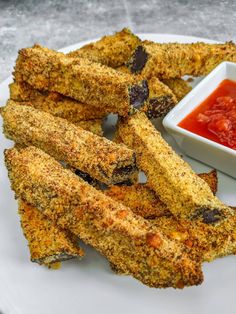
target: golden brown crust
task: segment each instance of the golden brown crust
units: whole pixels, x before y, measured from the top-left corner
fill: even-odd
[[[41,91],[33,89],[30,85],[24,82],[21,83],[16,82],[9,84],[10,94],[10,99],[35,108],[52,114],[53,115],[66,119],[72,123],[76,123],[80,121],[90,120],[101,119],[109,113],[103,108],[99,108],[87,105],[68,97],[66,97],[56,92]]]
[[[218,187],[218,179],[217,172],[214,168],[211,172],[207,173],[201,173],[200,172],[199,177],[202,179],[208,184],[213,194],[216,195]]]
[[[66,231],[62,230],[59,228],[39,211],[26,203],[20,200],[19,201],[19,206],[18,210],[21,220],[21,226],[24,234],[28,242],[31,257],[31,261],[39,263],[40,265],[51,266],[55,263],[61,262],[72,258],[84,255],[83,250],[79,248],[77,244],[72,241]]]
[[[73,167],[87,173],[96,179],[107,184],[113,184],[127,180],[136,170],[135,159],[134,152],[123,145],[117,144],[104,138],[91,133],[61,118],[52,116],[51,114],[26,106],[18,104],[12,101],[8,101],[8,104],[4,107],[2,111],[4,134],[15,142],[26,146],[33,145],[42,149],[50,154],[60,161],[64,161]]]
[[[107,190],[104,191],[105,194],[119,202],[123,203],[126,206],[130,207],[134,213],[144,218],[149,219],[156,218],[161,216],[170,214],[170,213],[167,207],[156,195],[146,184],[139,183],[129,186],[112,186]]]
[[[89,185],[69,171],[65,169],[51,157],[33,146],[19,151],[12,149],[5,151],[5,161],[8,169],[12,187],[16,195],[37,208],[64,229],[68,229],[73,233],[105,255],[111,263],[115,264],[118,268],[146,284],[155,287],[166,287],[171,286],[178,288],[188,285],[198,284],[203,280],[199,262],[190,259],[190,251],[185,247],[171,240],[159,231],[143,218],[136,215],[128,208],[106,196]]]
[[[85,105],[77,101],[59,94],[55,92],[42,92],[38,90],[33,89],[28,83],[22,82],[21,84],[14,82],[9,85],[10,93],[10,99],[22,105],[31,107],[47,112],[51,114],[65,119],[81,127],[86,130],[98,135],[101,136],[103,135],[102,124],[102,119],[106,114],[106,112],[94,107]]]
[[[141,41],[138,37],[131,32],[128,28],[124,28],[124,29],[112,35],[105,36],[96,42],[90,43],[77,50],[71,52],[67,55],[74,58],[86,58],[94,62],[98,62],[107,66],[114,68],[118,67],[126,63],[129,59],[133,51]]]
[[[125,28],[124,30],[111,36],[105,36],[98,42],[89,44],[75,51],[67,54],[72,57],[84,57],[90,60],[116,68],[121,73],[129,74],[128,68],[124,65],[128,60],[132,52],[141,41]],[[152,78],[148,83],[149,93],[149,97],[143,106],[141,110],[145,112],[149,118],[157,118],[162,117],[169,112],[177,102],[176,96],[173,93],[168,87],[156,78]],[[135,79],[141,81],[142,77],[136,75]]]
[[[120,122],[118,132],[124,143],[135,151],[137,160],[138,167],[145,172],[148,179],[147,183],[167,206],[174,216],[186,219],[199,219],[206,223],[213,224],[218,223],[229,215],[232,215],[232,210],[215,197],[206,183],[194,173],[190,166],[176,154],[173,150],[165,141],[147,118],[144,113],[139,112],[125,119]]]
[[[68,54],[70,57],[84,57],[93,61],[110,66],[117,69],[118,71],[129,74],[129,71],[125,64],[129,59],[133,51],[141,41],[128,30],[125,29],[113,35],[104,37],[96,43],[91,43],[79,49]],[[156,78],[152,78],[148,83],[149,91],[149,97],[145,104],[142,106],[142,110],[146,113],[149,118],[157,118],[162,117],[170,111],[177,102],[175,94],[164,84]],[[171,85],[178,85],[175,89],[182,95],[186,90],[186,86],[182,83],[181,87],[179,83]],[[136,80],[141,80],[142,77],[136,76]]]
[[[104,192],[109,196],[125,205],[130,207],[134,213],[151,220],[151,223],[169,237],[185,245],[193,250],[202,257],[202,260],[209,262],[218,257],[234,254],[236,254],[236,214],[226,220],[218,226],[210,226],[198,221],[191,221],[175,218],[150,188],[145,184],[137,184],[130,187],[120,187],[114,186]],[[199,174],[210,185],[212,190],[215,191],[217,186],[217,181],[216,172],[214,170],[208,174]]]
[[[171,239],[175,239],[196,251],[196,252],[202,256],[202,261],[206,261],[210,262],[217,258],[234,254],[236,254],[236,215],[234,215],[223,221],[221,225],[215,227],[210,225],[207,225],[198,221],[193,222],[181,219],[177,219],[172,216],[166,217],[163,216],[154,220],[152,220],[154,225],[162,230],[162,232],[168,235]]]
[[[26,82],[36,89],[56,92],[72,98],[84,103],[100,108],[107,108],[104,110],[124,116],[128,114],[132,108],[132,105],[140,105],[148,98],[148,89],[145,81],[137,83],[131,75],[121,73],[113,69],[83,58],[71,58],[61,53],[36,45],[33,47],[20,50],[16,63],[14,75],[17,82]]]
[[[192,89],[191,85],[185,80],[184,80],[180,78],[173,78],[171,79],[164,79],[162,82],[170,88],[175,95],[178,101],[178,102],[184,98]]]
[[[146,41],[142,43],[142,45],[137,47],[136,50],[141,51],[142,57],[142,62],[137,65],[137,55],[140,59],[140,54],[138,55],[135,51],[128,64],[132,72],[141,72],[142,75],[147,78],[152,76],[156,76],[163,79],[174,78],[180,78],[185,75],[199,76],[208,74],[211,71],[219,64],[223,61],[229,61],[236,62],[236,48],[235,44],[231,42],[227,42],[224,44],[209,44],[201,42],[189,44],[172,43],[166,44],[162,44]]]
[[[103,192],[107,195],[111,197],[117,201],[122,203],[126,206],[130,207],[134,213],[147,219],[155,219],[162,216],[171,216],[171,213],[167,207],[160,199],[155,193],[155,192],[148,187],[147,184],[137,183],[130,186],[112,186],[108,189]],[[217,177],[217,173],[214,169],[212,172],[199,174],[199,175],[210,187],[213,193],[215,194],[217,190],[218,181]]]
[[[99,136],[103,136],[103,131],[102,126],[103,120],[101,119],[96,119],[94,120],[88,120],[82,121],[82,120],[75,124],[87,131],[97,135]]]

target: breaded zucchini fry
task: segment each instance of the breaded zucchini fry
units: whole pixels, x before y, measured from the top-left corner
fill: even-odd
[[[118,133],[125,144],[136,152],[137,163],[139,168],[144,171],[148,179],[147,183],[156,193],[159,197],[167,206],[174,216],[185,219],[189,219],[193,220],[198,219],[207,224],[215,224],[220,222],[227,217],[232,214],[232,210],[221,202],[218,198],[214,196],[206,182],[197,176],[186,162],[180,158],[164,140],[145,115],[143,112],[138,112],[127,118],[122,119],[119,125]]]
[[[129,59],[134,49],[141,43],[140,39],[133,34],[127,29],[123,29],[122,31],[110,36],[106,36],[97,42],[89,44],[79,49],[68,54],[68,56],[75,57],[84,57],[92,61],[100,63],[115,68],[119,71],[127,74],[129,72],[128,68],[124,65]],[[176,97],[168,87],[156,78],[152,78],[148,83],[149,91],[149,98],[142,108],[149,118],[158,118],[164,116],[177,102]],[[135,78],[141,81],[141,77]]]
[[[159,118],[164,116],[177,104],[177,100],[176,96],[170,88],[156,77],[153,77],[148,80],[149,96],[145,103],[141,106],[139,107],[140,111],[145,112],[149,119],[150,118]],[[122,66],[116,69],[124,73],[128,73],[129,71],[127,67],[126,66]],[[141,80],[141,76],[136,75],[136,80]]]
[[[132,73],[141,73],[143,77],[148,78],[154,76],[164,79],[173,78],[180,78],[185,75],[199,76],[208,74],[211,71],[219,64],[223,61],[229,61],[236,62],[236,48],[235,44],[231,42],[227,42],[223,44],[209,44],[201,42],[189,44],[174,43],[164,44],[150,42],[146,41],[137,47],[127,65]]]
[[[38,90],[33,89],[29,84],[25,83],[20,84],[15,82],[9,85],[10,93],[10,99],[16,102],[20,102],[21,105],[29,106],[52,114],[53,115],[63,118],[81,127],[86,130],[98,135],[101,136],[103,135],[102,126],[102,118],[106,115],[106,111],[103,112],[97,108],[90,106],[90,107],[72,99],[59,94],[55,92],[42,92]]]
[[[174,78],[172,79],[164,79],[162,82],[170,88],[175,95],[179,103],[179,101],[183,98],[190,92],[192,88],[190,84],[186,81],[180,78]]]
[[[77,50],[71,52],[67,55],[74,58],[80,57],[78,58],[86,58],[94,62],[98,62],[107,66],[114,68],[118,67],[126,63],[129,59],[131,55],[134,50],[142,41],[128,29],[124,27],[124,29],[112,35],[105,36],[96,42],[90,43]]]
[[[105,194],[122,203],[126,206],[130,207],[134,213],[147,219],[152,219],[163,216],[171,216],[171,213],[167,207],[160,199],[153,190],[150,189],[146,184],[139,183],[129,186],[112,186],[108,189],[104,191]],[[209,173],[205,173],[199,174],[199,177],[203,179],[210,187],[214,195],[217,190],[218,179],[217,181],[217,174],[215,170],[214,170]]]
[[[76,123],[80,121],[99,119],[101,119],[109,113],[103,108],[98,108],[84,104],[72,99],[73,98],[66,97],[56,92],[41,91],[33,89],[30,85],[24,82],[20,83],[14,82],[9,85],[10,93],[10,99],[16,101],[21,102],[25,105],[28,105],[40,110],[48,112],[56,116],[66,119],[71,122]]]
[[[225,220],[220,225],[216,226],[208,225],[198,221],[192,221],[175,218],[167,208],[147,185],[143,184],[137,184],[130,187],[119,187],[115,186],[104,192],[109,196],[132,209],[133,212],[152,221],[149,221],[156,227],[171,238],[193,249],[201,256],[203,261],[211,261],[215,258],[233,254],[236,254],[236,213],[232,216]],[[215,191],[217,186],[216,173],[214,170],[208,174],[199,174],[211,187],[212,191]]]
[[[88,60],[83,58],[71,58],[61,53],[36,45],[33,47],[20,50],[16,63],[14,75],[17,82],[26,82],[36,89],[57,92],[77,100],[85,104],[88,104],[110,112],[117,113],[122,116],[126,116],[132,110],[132,106],[141,106],[148,97],[148,87],[146,81],[137,82],[133,76],[119,72],[113,69],[97,63]]]
[[[83,250],[78,247],[70,238],[67,232],[59,228],[39,211],[33,207],[29,205],[23,201],[19,200],[19,207],[18,211],[20,216],[21,222],[21,226],[24,234],[27,240],[31,256],[31,261],[36,262],[41,265],[52,267],[56,263],[76,257],[84,255]]]
[[[5,136],[13,140],[17,143],[26,146],[33,145],[42,149],[60,161],[63,161],[75,168],[87,173],[97,180],[107,184],[113,184],[127,180],[136,170],[135,159],[134,152],[123,145],[116,144],[103,137],[97,136],[65,120],[34,108],[18,104],[12,101],[8,101],[8,104],[3,108],[1,112],[3,119],[3,126]]]
[[[34,147],[29,147],[18,152],[15,148],[5,151],[5,160],[9,173],[11,185],[17,196],[34,206],[64,229],[68,229],[87,243],[91,245],[108,258],[108,260],[124,272],[129,274],[146,284],[153,287],[169,287],[182,288],[186,285],[200,284],[202,280],[202,274],[199,262],[190,258],[190,251],[187,247],[180,245],[175,241],[171,241],[168,237],[161,233],[146,220],[136,215],[128,208],[106,196],[101,192],[96,190],[73,173],[63,168],[60,164],[47,154]]]

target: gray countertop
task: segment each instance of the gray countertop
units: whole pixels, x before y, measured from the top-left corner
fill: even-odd
[[[12,70],[18,50],[23,47],[30,46],[36,42],[51,48],[57,49],[87,39],[98,37],[121,29],[127,25],[135,32],[169,33],[187,35],[192,35],[225,41],[230,40],[236,41],[236,34],[235,30],[236,20],[236,0],[218,0],[214,1],[206,0],[147,0],[122,0],[118,1],[112,0],[96,0],[92,1],[80,0],[70,0],[66,1],[60,0],[8,0],[0,0],[0,81],[9,76]]]

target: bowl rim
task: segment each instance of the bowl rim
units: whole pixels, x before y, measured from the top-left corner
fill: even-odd
[[[179,116],[183,114],[179,112],[183,107],[188,105],[190,100],[191,100],[193,95],[195,96],[217,73],[224,70],[228,67],[236,67],[236,63],[225,61],[222,62],[213,70],[197,84],[197,86],[192,89],[163,119],[162,123],[167,132],[174,136],[171,131],[173,131],[189,138],[193,138],[195,140],[200,141],[209,146],[213,146],[215,148],[225,152],[226,153],[231,155],[236,156],[236,150],[233,149],[199,135],[178,126],[181,121],[198,106],[199,106],[201,102],[194,104],[189,112],[189,113],[183,115],[180,121]],[[212,92],[210,92],[206,95],[205,100],[209,96]],[[223,79],[227,79],[227,70],[226,73],[226,77]],[[176,123],[175,117],[179,117],[178,118]],[[236,82],[236,75],[235,80]]]

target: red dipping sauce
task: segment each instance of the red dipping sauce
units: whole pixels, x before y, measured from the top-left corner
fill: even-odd
[[[221,83],[212,94],[205,99],[202,103],[183,119],[178,125],[182,128],[218,143],[233,149],[236,150],[236,82],[227,79],[221,82]]]

